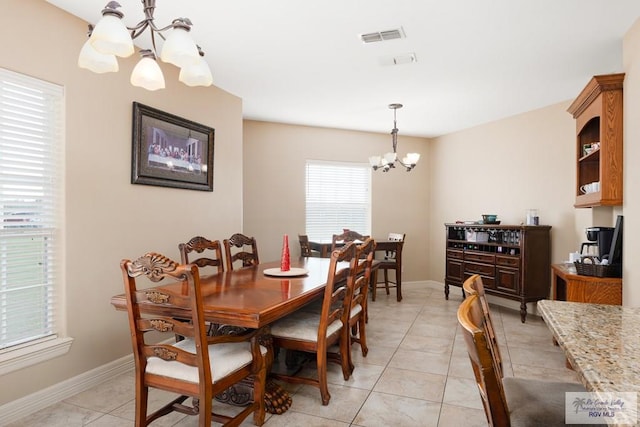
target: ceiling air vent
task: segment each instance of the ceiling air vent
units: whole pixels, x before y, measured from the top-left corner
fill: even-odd
[[[401,28],[399,29],[361,34],[360,37],[363,43],[369,43],[385,41],[390,40],[403,38],[404,34]]]

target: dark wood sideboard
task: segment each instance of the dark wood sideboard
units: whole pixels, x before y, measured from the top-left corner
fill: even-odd
[[[451,286],[461,287],[464,280],[474,274],[480,274],[487,294],[498,296],[520,302],[521,321],[525,323],[527,311],[526,303],[549,298],[551,282],[550,272],[551,258],[550,226],[542,225],[535,226],[483,224],[452,224],[445,224],[446,232],[446,255],[445,298],[448,299]]]

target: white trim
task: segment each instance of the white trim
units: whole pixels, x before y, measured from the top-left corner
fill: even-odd
[[[74,338],[60,338],[54,337],[10,350],[6,350],[0,353],[0,376],[23,368],[49,360],[65,354],[69,351]]]
[[[29,415],[79,393],[94,387],[121,374],[132,371],[134,368],[133,354],[124,357],[54,385],[38,391],[32,394],[0,406],[0,425],[6,425]]]

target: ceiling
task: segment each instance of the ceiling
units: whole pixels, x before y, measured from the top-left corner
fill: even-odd
[[[593,75],[622,71],[622,37],[640,15],[640,1],[636,0],[400,0],[328,0],[315,2],[296,0],[157,0],[155,15],[157,26],[166,26],[177,17],[189,17],[193,23],[192,36],[205,52],[214,76],[214,85],[242,98],[245,119],[388,133],[393,126],[393,112],[386,107],[391,103],[402,103],[405,107],[396,113],[400,134],[427,137],[442,135],[574,98]],[[108,0],[46,0],[74,15],[95,24]],[[132,26],[143,19],[141,0],[120,0],[126,25]],[[366,44],[359,39],[361,34],[402,28],[405,38]],[[393,58],[414,53],[416,62],[391,66]],[[149,35],[145,33],[135,41],[144,48],[149,46]]]

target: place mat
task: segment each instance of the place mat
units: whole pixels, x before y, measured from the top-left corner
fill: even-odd
[[[307,274],[308,270],[301,268],[291,267],[289,271],[283,271],[279,268],[271,268],[263,270],[263,274],[268,276],[283,277],[289,277],[302,276]]]

